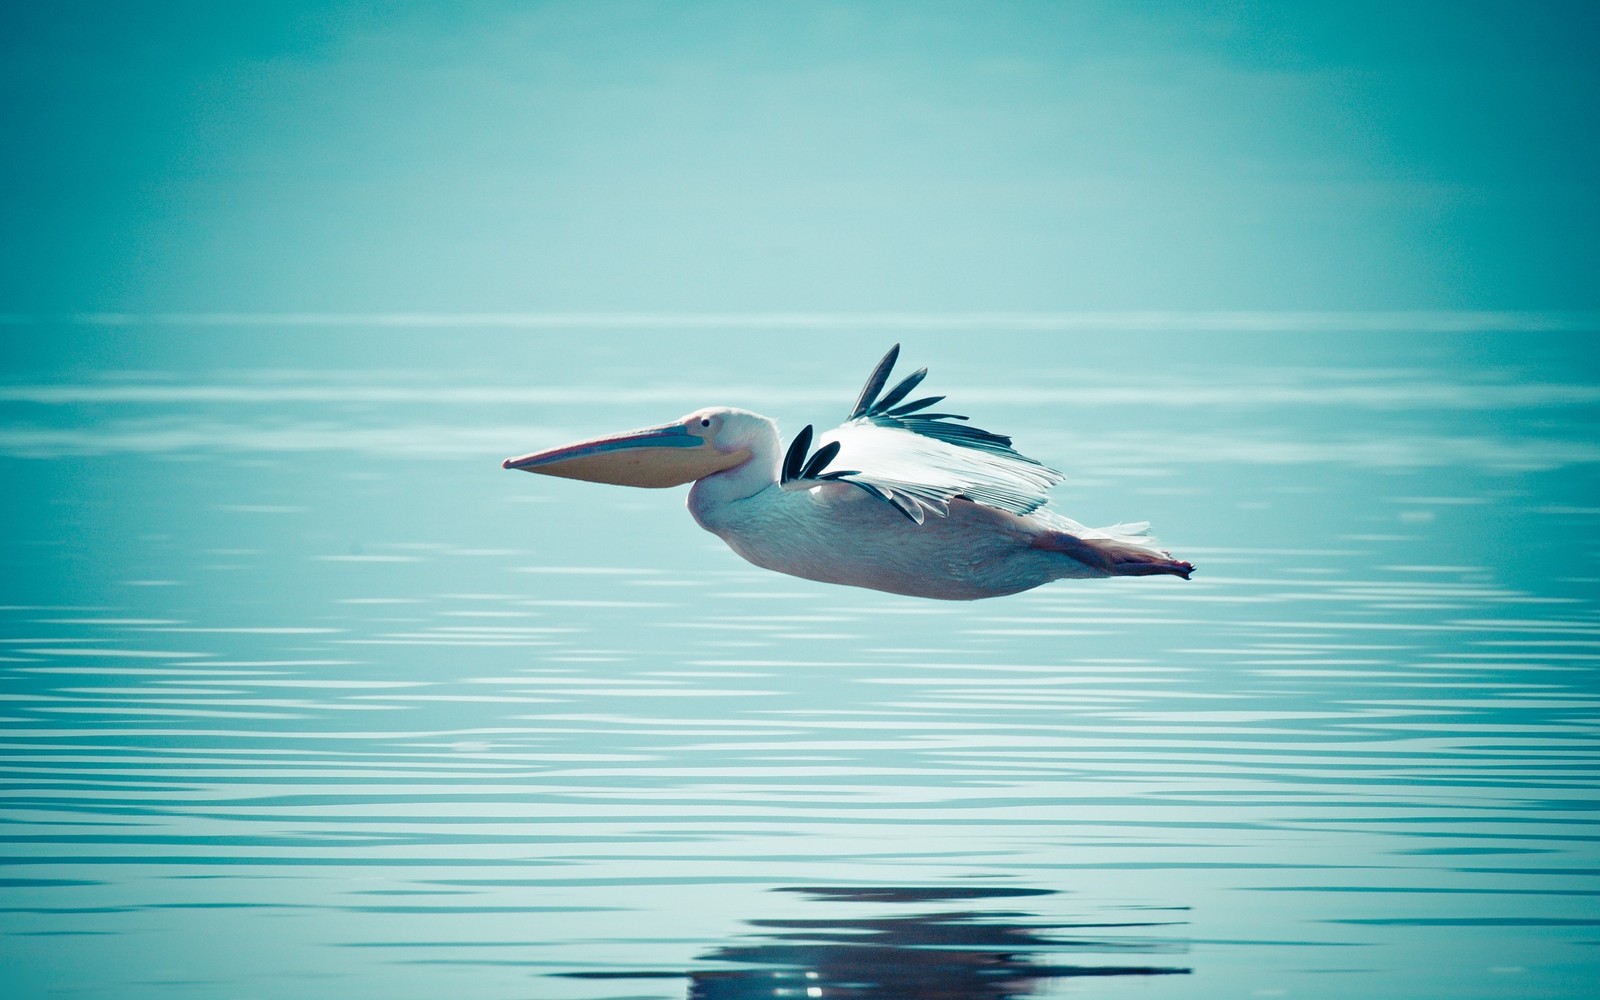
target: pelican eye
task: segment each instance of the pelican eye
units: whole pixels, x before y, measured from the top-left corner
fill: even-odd
[[[700,426],[705,427],[710,427],[712,422],[709,417],[705,417],[700,420]]]

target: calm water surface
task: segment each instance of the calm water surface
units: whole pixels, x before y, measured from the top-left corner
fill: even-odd
[[[1600,742],[1600,365],[1584,340],[1558,335],[978,336],[931,332],[734,335],[275,329],[14,329],[0,386],[0,741],[4,746],[0,944],[8,997],[750,998],[1262,997],[1579,997],[1600,978],[1600,855],[1595,828]],[[1068,474],[1056,504],[1089,523],[1149,518],[1196,578],[1063,583],[1007,599],[949,605],[813,584],[749,568],[689,520],[679,491],[635,491],[502,472],[502,456],[726,402],[777,416],[787,429],[841,417],[873,361],[895,338],[953,404]]]

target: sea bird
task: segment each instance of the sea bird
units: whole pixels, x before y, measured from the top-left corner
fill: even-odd
[[[760,567],[816,581],[944,600],[971,600],[1019,593],[1058,579],[1162,575],[1189,577],[1194,567],[1157,548],[1145,522],[1092,529],[1047,509],[1047,493],[1064,475],[1014,450],[1010,437],[971,426],[964,415],[930,411],[944,396],[908,398],[928,374],[921,368],[884,392],[899,354],[898,343],[878,362],[844,424],[818,435],[807,424],[784,450],[775,421],[748,410],[723,406],[699,409],[671,423],[610,435],[506,459],[503,468],[601,483],[661,488],[693,482],[686,503],[694,519],[745,559]]]

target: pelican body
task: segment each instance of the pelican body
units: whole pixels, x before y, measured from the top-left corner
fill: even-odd
[[[904,401],[927,375],[922,368],[883,394],[900,349],[897,345],[878,363],[845,423],[821,435],[812,451],[813,428],[807,425],[784,450],[776,423],[751,411],[727,407],[703,408],[671,423],[593,439],[508,459],[503,468],[618,485],[662,488],[693,482],[687,505],[695,520],[756,566],[812,580],[934,599],[969,600],[1019,593],[1058,579],[1143,575],[1189,576],[1194,567],[1156,548],[1143,523],[1091,529],[1046,509],[1048,489],[1063,478],[1060,473],[1013,450],[1010,438],[971,426],[957,414],[927,412],[943,396]]]

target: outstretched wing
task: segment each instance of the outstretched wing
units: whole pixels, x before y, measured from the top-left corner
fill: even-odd
[[[808,425],[792,442],[784,463],[782,481],[787,488],[808,488],[822,482],[847,482],[890,504],[919,525],[929,512],[944,517],[951,501],[958,498],[1024,516],[1047,503],[1046,490],[1063,479],[1062,474],[1013,450],[1010,437],[971,426],[962,415],[927,411],[945,397],[933,396],[902,402],[927,376],[927,368],[920,369],[883,394],[899,352],[898,343],[886,354],[870,376],[846,423],[821,435],[816,452],[809,452],[814,430]]]

